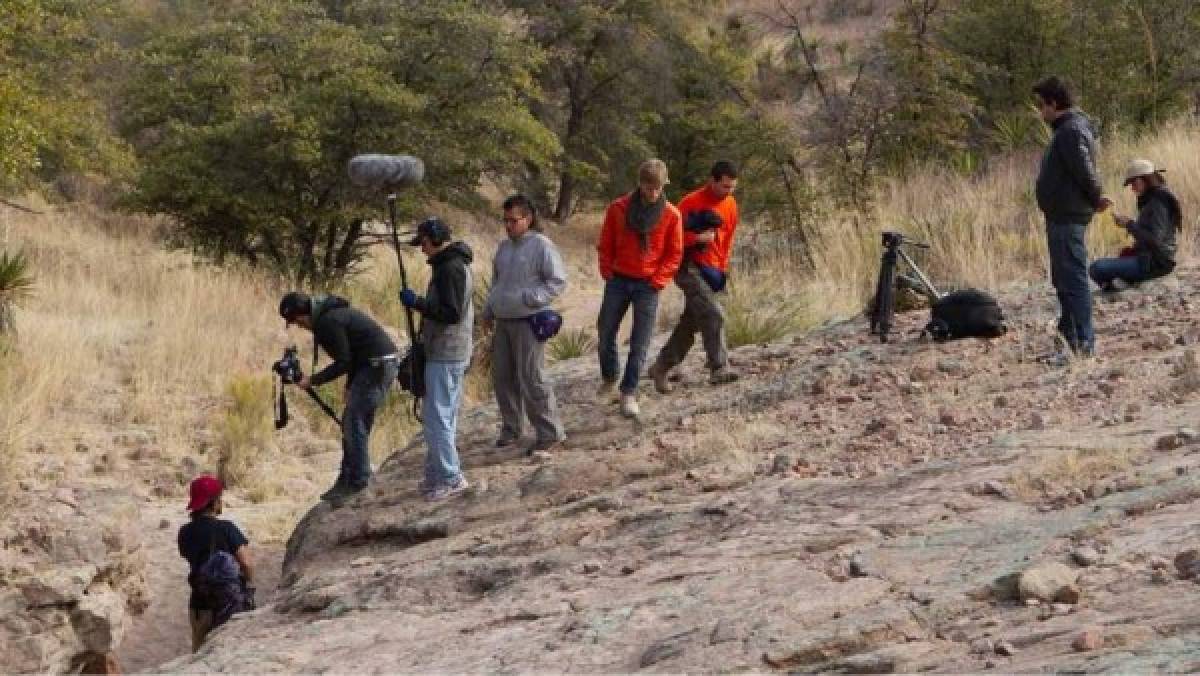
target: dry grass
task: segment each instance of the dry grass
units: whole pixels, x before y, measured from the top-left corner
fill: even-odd
[[[677,471],[707,467],[716,467],[731,473],[753,472],[764,450],[766,442],[783,438],[787,434],[780,426],[762,417],[732,419],[726,416],[706,416],[698,419],[689,442],[672,451],[667,460],[668,466]]]
[[[277,451],[273,437],[272,412],[272,382],[266,375],[247,375],[233,376],[226,387],[226,401],[222,417],[216,425],[218,437],[218,476],[226,486],[240,488],[261,500],[269,495],[266,485],[272,473],[262,471]]]
[[[1016,471],[1010,477],[1010,482],[1017,495],[1027,499],[1054,494],[1061,494],[1074,489],[1085,490],[1093,483],[1124,471],[1131,467],[1142,451],[1128,447],[1100,447],[1080,449],[1067,449],[1044,457],[1034,466]]]

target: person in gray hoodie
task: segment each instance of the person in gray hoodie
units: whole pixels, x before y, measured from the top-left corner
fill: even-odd
[[[407,288],[400,293],[401,304],[422,313],[420,335],[426,355],[425,386],[422,413],[423,430],[427,448],[424,479],[419,485],[421,492],[432,502],[465,492],[469,485],[462,472],[456,446],[457,418],[462,398],[463,384],[473,345],[473,275],[470,266],[474,255],[465,242],[452,241],[450,228],[438,218],[430,218],[419,224],[411,245],[420,247],[432,269],[430,281],[424,297]]]
[[[544,343],[536,339],[530,321],[531,315],[548,308],[566,287],[566,271],[559,252],[551,240],[541,233],[535,206],[526,196],[518,194],[508,197],[503,204],[503,220],[507,237],[498,247],[493,260],[492,281],[483,318],[494,325],[492,367],[493,385],[502,423],[497,447],[506,447],[515,443],[521,438],[524,418],[528,416],[537,439],[526,451],[526,455],[548,453],[565,439],[553,389],[545,374]]]

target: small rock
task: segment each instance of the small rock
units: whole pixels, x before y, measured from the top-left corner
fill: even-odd
[[[982,483],[981,488],[982,494],[999,496],[1007,500],[1013,499],[1013,495],[1010,489],[1004,484],[997,480],[989,480]]]
[[[582,564],[581,569],[584,574],[594,574],[599,572],[602,568],[601,564],[594,562],[586,562]]]
[[[1174,337],[1169,333],[1164,330],[1157,330],[1149,336],[1148,340],[1143,343],[1143,347],[1149,349],[1165,350],[1171,347],[1174,343]]]
[[[75,445],[76,452],[81,453],[85,453],[90,450],[88,445],[84,443],[80,442]]]
[[[1077,585],[1071,584],[1060,588],[1053,600],[1062,603],[1074,605],[1079,603],[1083,594]]]
[[[1106,396],[1110,396],[1114,393],[1116,389],[1115,385],[1110,382],[1106,381],[1102,381],[1096,385],[1097,389]]]
[[[1159,451],[1168,451],[1180,448],[1183,444],[1183,442],[1179,435],[1173,433],[1160,437],[1155,444],[1155,449]]]
[[[1094,548],[1085,546],[1076,548],[1071,553],[1072,558],[1079,566],[1088,567],[1094,565],[1100,561],[1100,553]]]
[[[771,469],[771,474],[776,475],[786,475],[791,471],[794,464],[794,460],[790,455],[783,453],[779,453],[774,458]]]
[[[1153,569],[1165,569],[1171,566],[1171,562],[1163,556],[1153,555],[1147,561],[1148,565]]]
[[[1174,565],[1180,576],[1184,579],[1192,579],[1200,577],[1200,549],[1190,549],[1182,552],[1177,555],[1174,560]]]
[[[1099,499],[1107,495],[1109,491],[1109,485],[1105,482],[1095,482],[1088,487],[1087,492],[1088,497],[1094,500]]]
[[[1008,641],[1000,641],[995,644],[995,653],[1002,656],[1010,657],[1015,655],[1017,651],[1015,647]]]
[[[1188,427],[1182,427],[1177,431],[1177,435],[1182,442],[1186,444],[1194,443],[1200,439],[1200,434],[1195,429]]]
[[[651,644],[643,653],[639,661],[639,667],[645,668],[671,658],[676,657],[682,654],[688,638],[697,631],[695,629],[666,637]]]
[[[970,643],[970,652],[979,655],[990,655],[995,653],[995,645],[991,639],[987,638],[980,638]]]
[[[860,553],[856,553],[850,559],[848,567],[848,571],[851,577],[868,577],[870,574],[869,568],[867,564]]]
[[[1074,488],[1068,492],[1069,499],[1075,504],[1081,504],[1086,501],[1086,494],[1082,489]]]
[[[947,374],[956,375],[964,373],[966,369],[962,362],[958,360],[949,358],[944,358],[937,361],[937,370]]]
[[[849,374],[847,381],[848,385],[855,387],[863,385],[867,382],[867,378],[861,373],[857,371],[854,371]]]
[[[1072,648],[1078,652],[1086,652],[1101,649],[1104,644],[1104,638],[1101,628],[1092,627],[1084,630],[1073,638],[1072,643]]]
[[[835,401],[838,404],[851,404],[856,402],[859,400],[857,396],[852,394],[843,394],[836,396]]]
[[[1000,396],[995,397],[993,404],[995,408],[1007,408],[1009,405],[1009,401],[1007,397],[1003,395],[998,395]]]
[[[961,422],[954,413],[946,409],[942,409],[939,413],[939,417],[938,419],[941,424],[950,427],[955,427]]]
[[[1066,615],[1074,612],[1076,606],[1064,603],[1053,603],[1052,608],[1053,612],[1058,615]]]
[[[1171,576],[1166,569],[1155,569],[1151,575],[1151,579],[1154,584],[1165,585],[1171,583]]]
[[[1036,598],[1028,598],[1023,601],[1027,607],[1037,607],[1041,605],[1041,601]]]
[[[741,636],[732,623],[723,619],[718,621],[714,627],[709,640],[710,645],[714,645],[738,640]]]
[[[1034,566],[1021,573],[1018,579],[1017,589],[1020,599],[1036,598],[1044,602],[1059,601],[1069,603],[1074,602],[1062,597],[1065,590],[1073,585],[1078,577],[1078,572],[1063,564],[1055,561]],[[1069,598],[1071,592],[1065,592]],[[1075,591],[1077,601],[1078,590]]]
[[[1046,428],[1047,421],[1045,416],[1039,412],[1035,412],[1031,414],[1030,423],[1030,429],[1040,431]]]
[[[169,520],[164,518],[160,520],[159,529],[164,530],[169,529],[171,524]]]

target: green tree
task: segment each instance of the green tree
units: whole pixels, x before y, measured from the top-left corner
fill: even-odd
[[[553,137],[517,105],[518,93],[530,88],[533,51],[519,49],[519,37],[502,16],[485,13],[477,2],[345,2],[331,8],[315,2],[254,0],[216,4],[206,18],[167,29],[143,47],[137,74],[125,95],[130,104],[122,113],[122,131],[136,142],[143,164],[131,202],[137,208],[175,217],[182,241],[219,259],[231,254],[274,267],[303,280],[332,280],[352,271],[364,252],[362,213],[378,198],[352,189],[345,176],[346,161],[362,152],[408,152],[425,158],[428,172],[425,195],[465,204],[475,200],[479,176],[517,166],[521,156],[544,161],[556,150]],[[409,194],[405,206],[413,209],[417,195]]]

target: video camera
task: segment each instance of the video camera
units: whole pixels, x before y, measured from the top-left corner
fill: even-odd
[[[303,373],[298,354],[298,350],[296,346],[292,345],[284,349],[283,357],[277,361],[272,365],[272,369],[280,378],[282,384],[294,384],[300,381],[303,377]]]
[[[283,429],[290,420],[284,385],[300,383],[304,376],[300,361],[297,347],[293,345],[285,348],[282,358],[273,363],[271,369],[278,377],[278,382],[275,386],[274,407],[275,417],[274,422],[276,430]],[[305,391],[321,409],[328,416],[341,426],[341,420],[329,405],[323,401],[313,388],[307,387]]]

